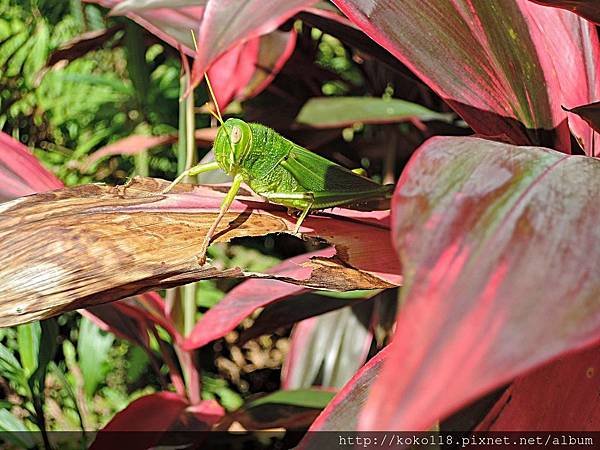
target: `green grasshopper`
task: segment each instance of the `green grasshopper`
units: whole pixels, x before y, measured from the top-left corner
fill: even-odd
[[[292,142],[268,127],[255,123],[248,123],[239,119],[231,118],[224,122],[207,76],[207,85],[218,113],[211,112],[221,124],[216,136],[213,146],[215,161],[194,166],[180,174],[162,193],[167,193],[184,178],[219,169],[233,177],[233,182],[221,205],[219,214],[211,226],[204,239],[200,254],[200,264],[204,263],[207,248],[220,222],[228,210],[243,182],[247,184],[254,192],[269,201],[301,212],[297,220],[294,233],[298,233],[302,223],[309,212],[341,205],[348,205],[364,200],[384,197],[388,199],[393,189],[393,184],[381,185],[361,175],[359,171],[351,171]]]

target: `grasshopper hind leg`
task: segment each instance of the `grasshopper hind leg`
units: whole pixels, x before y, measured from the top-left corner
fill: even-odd
[[[298,234],[300,229],[301,225],[307,216],[313,204],[312,201],[302,212],[298,219],[297,220],[296,225],[294,230],[294,234]]]
[[[290,208],[301,210],[301,213],[296,222],[295,228],[293,233],[298,234],[302,223],[305,219],[313,206],[315,202],[314,194],[310,192],[286,193],[272,192],[262,193],[261,195],[271,202],[287,206],[289,211]]]

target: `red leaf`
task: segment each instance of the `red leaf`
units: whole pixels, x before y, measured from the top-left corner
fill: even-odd
[[[600,405],[598,393],[600,389],[600,348],[596,346],[582,352],[563,357],[556,361],[518,379],[510,386],[478,427],[477,431],[566,431],[570,430],[587,431],[597,431],[600,426],[600,417],[597,412]]]
[[[123,410],[116,414],[114,418],[103,428],[103,431],[161,431],[168,430],[188,406],[187,400],[172,392],[160,392],[139,398],[131,403]]]
[[[530,0],[534,2],[542,5],[560,8],[570,11],[583,17],[599,25],[600,25],[600,7],[597,0]]]
[[[245,99],[257,95],[268,86],[278,73],[279,73],[294,51],[296,45],[297,33],[293,28],[290,32],[275,31],[261,37],[260,46],[256,68],[253,77],[243,91],[238,95],[240,99]]]
[[[194,55],[194,48],[191,30],[198,30],[204,14],[205,9],[201,1],[188,2],[195,5],[193,6],[162,7],[158,8],[153,7],[149,8],[139,7],[119,8],[118,5],[126,2],[120,0],[83,0],[88,3],[95,3],[107,8],[115,8],[115,14],[123,14],[163,40],[176,49],[180,43],[183,47],[183,49],[190,57]]]
[[[418,150],[401,179],[394,196],[393,211],[393,235],[405,269],[404,306],[398,317],[395,335],[384,370],[373,389],[360,423],[360,429],[397,429],[422,430],[484,393],[557,356],[589,345],[600,338],[600,279],[597,275],[600,241],[597,225],[600,209],[596,196],[600,189],[600,161],[592,158],[569,156],[543,148],[518,147],[475,138],[432,138]]]
[[[107,156],[118,155],[132,155],[160,145],[169,144],[177,141],[177,135],[148,136],[140,135],[131,135],[99,149],[89,156],[83,164],[81,170],[85,171],[91,167],[94,163]]]
[[[316,0],[208,0],[198,37],[199,48],[196,54],[192,71],[192,85],[194,86],[201,82],[204,74],[212,63],[227,50],[242,42],[244,42],[273,31],[282,23],[303,8],[313,5]]]
[[[379,376],[385,360],[389,354],[389,345],[371,359],[362,367],[333,399],[322,412],[313,423],[308,432],[317,431],[334,431],[345,430],[352,431],[358,429],[358,416],[357,411],[360,411],[367,400],[369,390],[374,382]],[[298,447],[299,450],[318,448],[319,439],[313,440],[318,433],[308,433]]]
[[[535,5],[527,0],[507,0],[502,3],[502,20],[498,20],[498,4],[494,2],[443,0],[410,0],[399,3],[393,0],[333,0],[336,4],[365,32],[415,72],[459,113],[476,132],[488,136],[506,135],[516,144],[551,145],[568,153],[570,146],[565,112],[559,106],[588,103],[596,99],[599,93],[598,58],[598,39],[595,31],[590,24],[567,12]],[[584,142],[586,151],[592,151],[591,132],[587,126],[575,120],[572,131]],[[559,74],[569,73],[568,77]]]
[[[212,341],[224,336],[238,325],[248,316],[257,309],[264,306],[307,291],[305,287],[275,280],[265,279],[253,279],[244,282],[234,288],[217,304],[208,311],[199,321],[182,345],[185,350],[190,350],[201,347]],[[291,276],[301,278],[310,273],[310,269],[300,265],[316,256],[329,256],[333,253],[331,248],[291,258],[269,270],[269,273],[274,273],[287,277]]]
[[[215,60],[208,71],[208,76],[211,81],[219,107],[224,109],[236,96],[240,94],[245,87],[250,81],[256,69],[260,43],[260,38],[257,37],[234,47]]]
[[[135,434],[135,439],[128,439],[126,448],[130,450],[145,449],[153,447],[160,444],[164,433],[170,430],[186,431],[199,431],[210,429],[224,414],[223,410],[215,401],[205,401],[191,407],[186,399],[174,393],[165,391],[145,396],[133,401],[124,409],[115,415],[111,421],[100,431],[91,447],[92,450],[123,448],[123,434],[111,434],[111,432],[147,432]]]
[[[290,57],[295,47],[297,33],[293,30],[289,33],[276,31],[260,37],[249,40],[227,51],[213,63],[208,71],[208,75],[211,81],[219,107],[223,109],[234,99],[243,100],[258,94],[271,82]]]
[[[63,186],[62,182],[40,164],[24,145],[4,133],[0,132],[0,202],[15,198],[17,197],[59,188]]]
[[[121,155],[133,155],[157,146],[176,142],[178,139],[178,134],[172,134],[168,135],[151,136],[137,135],[132,135],[105,146],[97,150],[84,161],[81,165],[81,171],[86,171],[95,163],[106,156]],[[195,130],[195,140],[203,144],[208,144],[213,142],[217,132],[217,128],[204,128]]]
[[[175,4],[167,2],[126,1],[116,0],[86,0],[113,9],[110,13],[126,15],[175,48],[182,44],[184,53],[195,57],[192,73],[192,88],[200,83],[205,72],[209,71],[220,108],[225,108],[233,98],[247,98],[258,93],[268,85],[290,56],[295,44],[295,32],[287,33],[274,32],[279,25],[305,7],[313,4],[316,0],[224,0],[182,1]],[[192,31],[198,34],[198,51],[194,51]]]
[[[293,325],[306,319],[326,313],[330,311],[342,308],[354,303],[352,300],[330,297],[328,298],[313,292],[312,294],[296,295],[266,306],[259,316],[249,328],[243,330],[240,334],[238,341],[240,346],[250,340],[263,335],[272,333],[279,328]],[[302,348],[300,344],[298,347]]]

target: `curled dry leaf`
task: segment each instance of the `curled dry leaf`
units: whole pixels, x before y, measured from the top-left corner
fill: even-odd
[[[204,234],[217,216],[226,187],[180,186],[167,195],[161,193],[168,182],[147,178],[136,178],[125,186],[85,185],[17,199],[0,206],[0,254],[7,263],[0,270],[0,290],[3,294],[0,306],[0,326],[8,326],[53,316],[61,312],[116,300],[151,290],[175,286],[206,278],[225,277],[266,277],[315,288],[342,290],[388,288],[400,283],[400,266],[389,240],[389,211],[365,213],[341,209],[309,217],[300,230],[302,237],[334,246],[327,255],[311,259],[304,264],[305,269],[292,277],[279,274],[245,273],[242,268],[224,269],[207,264],[200,266],[197,259]],[[240,236],[258,236],[276,232],[292,232],[295,221],[280,207],[269,204],[256,197],[244,195],[235,200],[217,232],[214,240],[224,242]]]

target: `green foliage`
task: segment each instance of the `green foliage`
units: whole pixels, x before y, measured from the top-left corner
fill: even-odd
[[[9,0],[0,0],[0,128],[35,149],[36,155],[69,186],[97,180],[121,181],[133,173],[134,157],[112,158],[92,168],[93,172],[82,172],[82,164],[91,153],[99,148],[135,133],[160,135],[176,132],[180,62],[175,58],[166,58],[164,46],[154,45],[145,52],[138,46],[136,56],[126,64],[128,52],[119,43],[125,38],[128,43],[137,30],[132,25],[124,32],[120,32],[102,47],[66,64],[62,62],[52,67],[45,67],[49,55],[61,45],[87,31],[107,28],[107,21],[96,6],[90,5],[83,6],[79,0],[64,2],[60,8],[55,1],[24,2],[33,9],[27,9],[23,3]],[[169,146],[152,152],[148,160],[149,174],[166,176],[175,173],[176,166],[172,159],[173,149]]]
[[[79,355],[79,365],[82,372],[84,383],[84,390],[86,395],[91,398],[95,392],[98,386],[105,378],[110,368],[108,361],[109,352],[114,342],[114,335],[103,332],[92,322],[88,318],[83,318],[80,323],[79,334],[77,345],[77,351]]]
[[[224,408],[229,411],[234,411],[241,407],[244,402],[241,396],[229,387],[227,382],[213,374],[204,373],[202,377],[202,398],[205,400],[213,400],[218,399]]]

